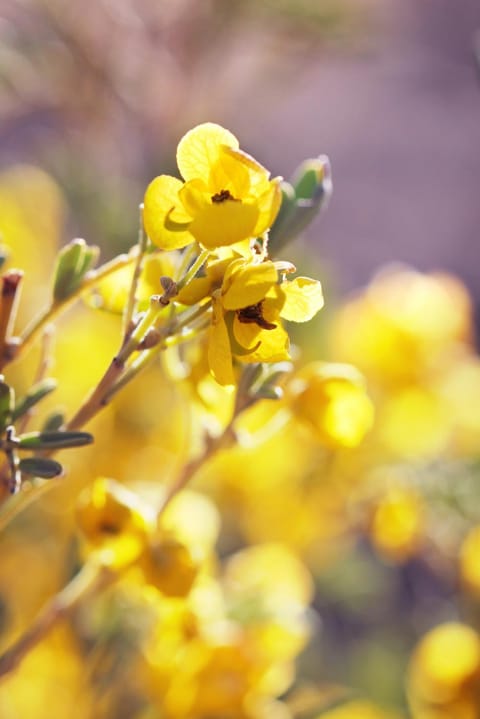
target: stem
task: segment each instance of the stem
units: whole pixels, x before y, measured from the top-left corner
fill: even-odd
[[[78,410],[71,420],[66,423],[65,428],[68,431],[76,430],[80,428],[85,424],[106,404],[105,397],[109,389],[122,373],[124,368],[124,362],[118,359],[118,357],[114,357],[102,378],[96,387],[88,398]]]
[[[137,300],[136,294],[142,269],[144,255],[147,243],[147,239],[143,227],[143,204],[141,204],[139,210],[138,252],[127,302],[123,316],[123,330],[125,338],[128,336]]]
[[[235,412],[231,420],[220,435],[214,438],[208,437],[203,451],[199,456],[194,458],[182,466],[181,470],[173,483],[168,489],[157,515],[157,520],[161,517],[174,497],[187,485],[201,467],[222,448],[226,448],[235,441],[236,436],[233,427],[234,422],[238,416]]]
[[[123,344],[117,355],[117,360],[123,364],[133,352],[137,349],[140,342],[145,336],[147,332],[154,324],[157,319],[160,312],[165,309],[165,305],[162,305],[159,295],[154,295],[150,300],[150,306],[136,326]]]
[[[150,363],[159,352],[192,339],[198,332],[206,327],[208,323],[193,327],[182,333],[166,337],[163,342],[149,349],[142,352],[126,369],[124,373],[113,385],[108,391],[105,396],[105,404],[107,404],[115,394],[127,384],[145,367]]]
[[[7,461],[0,469],[0,491],[0,533],[4,530],[15,517],[41,496],[58,485],[50,480],[44,480],[41,484],[35,485],[28,484],[23,486],[19,492],[13,496],[9,493],[6,484],[9,474]],[[8,503],[4,502],[7,497],[10,497]]]
[[[178,291],[181,289],[191,281],[206,261],[210,253],[210,250],[203,250],[185,274],[179,281],[177,284]]]
[[[2,283],[0,298],[0,369],[12,359],[9,355],[8,348],[8,344],[15,320],[18,304],[19,294],[23,273],[19,270],[11,270],[4,275],[1,279]]]
[[[64,300],[60,302],[54,302],[45,310],[25,329],[20,338],[21,342],[16,357],[22,352],[27,350],[35,340],[46,324],[50,323],[75,302],[84,292],[93,287],[106,277],[116,271],[130,264],[136,260],[138,251],[136,247],[128,254],[123,254],[106,263],[97,269],[87,273],[82,282],[74,293]]]
[[[91,563],[87,563],[65,588],[61,591],[44,607],[31,626],[20,639],[9,648],[0,658],[0,676],[5,676],[14,670],[28,653],[32,649],[42,640],[59,620],[69,615],[82,600],[107,586],[116,578],[116,574],[105,567]]]

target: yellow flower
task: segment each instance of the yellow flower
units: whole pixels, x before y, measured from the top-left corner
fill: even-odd
[[[220,288],[211,290],[213,305],[212,323],[209,332],[208,360],[211,372],[220,385],[234,384],[232,361],[234,357],[246,362],[276,362],[289,358],[289,337],[281,323],[281,318],[291,321],[303,322],[312,318],[323,305],[323,296],[319,281],[301,277],[278,284],[278,272],[275,262],[269,261],[254,264],[242,258],[229,262]]]
[[[449,622],[435,627],[422,638],[411,659],[408,674],[408,693],[413,715],[418,716],[434,717],[440,719],[473,719],[478,716],[477,691],[480,674],[480,639],[475,630],[466,625],[456,622]]]
[[[154,244],[163,249],[169,250],[186,246],[196,240],[207,249],[225,246],[262,235],[272,224],[279,210],[281,199],[280,178],[269,180],[270,173],[253,158],[240,150],[237,138],[227,130],[213,123],[205,123],[190,130],[181,140],[177,149],[177,164],[185,182],[167,175],[161,175],[153,180],[147,188],[144,201],[144,220],[146,232]]]
[[[95,552],[103,563],[116,568],[120,568],[129,564],[138,557],[143,550],[154,525],[154,516],[135,494],[122,485],[111,479],[99,478],[81,495],[76,508],[77,524],[86,542],[87,552]]]
[[[363,376],[351,365],[312,362],[299,371],[291,382],[288,389],[294,414],[311,428],[319,440],[332,447],[357,447],[372,426],[374,415],[373,405],[367,394]]]

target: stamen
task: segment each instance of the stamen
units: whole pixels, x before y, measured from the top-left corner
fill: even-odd
[[[256,323],[261,329],[272,330],[276,328],[276,324],[268,322],[263,316],[262,311],[262,300],[254,305],[248,306],[237,311],[237,315],[240,322],[245,323]]]
[[[212,202],[217,203],[221,203],[227,200],[231,200],[238,201],[237,199],[232,196],[229,190],[223,189],[221,191],[215,194],[211,197]]]

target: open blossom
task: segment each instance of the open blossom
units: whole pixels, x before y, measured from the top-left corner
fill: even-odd
[[[183,247],[195,241],[208,249],[229,245],[260,236],[270,228],[278,212],[281,201],[280,178],[269,179],[270,173],[252,157],[240,150],[237,138],[227,130],[214,123],[205,123],[190,130],[181,140],[177,149],[177,164],[184,181],[168,175],[160,175],[151,182],[146,191],[144,203],[144,220],[146,232],[154,244],[163,249],[169,250]]]
[[[278,263],[268,260],[256,263],[238,256],[233,259],[214,261],[207,266],[206,276],[194,280],[179,294],[179,300],[186,304],[194,304],[209,296],[213,304],[212,320],[209,330],[208,359],[211,372],[221,385],[234,384],[233,357],[245,362],[275,362],[289,359],[289,338],[281,320],[300,322],[309,321],[323,306],[323,294],[319,281],[304,277],[281,281],[279,275],[279,267],[288,266],[293,269],[289,263]]]

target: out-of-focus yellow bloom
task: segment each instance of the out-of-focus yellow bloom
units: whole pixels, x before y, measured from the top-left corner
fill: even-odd
[[[38,168],[27,165],[16,165],[0,174],[0,243],[6,245],[10,252],[10,266],[21,268],[26,274],[26,280],[23,284],[20,317],[22,323],[30,321],[32,309],[41,307],[48,302],[50,278],[56,251],[60,243],[66,214],[66,209],[60,188],[51,177]]]
[[[381,554],[392,560],[401,562],[409,558],[418,548],[420,540],[424,514],[422,498],[412,489],[397,486],[389,489],[379,501],[374,511],[370,529],[370,534],[373,544]]]
[[[145,546],[153,525],[153,517],[148,507],[144,506],[136,495],[112,479],[99,478],[95,481],[92,487],[84,491],[80,497],[77,507],[77,523],[87,543],[87,551],[94,551],[102,562],[116,568],[121,568],[136,560]]]
[[[273,717],[288,719],[288,711],[276,698],[287,690],[294,678],[293,659],[303,646],[307,632],[299,629],[312,592],[311,579],[300,561],[284,547],[272,544],[246,549],[231,557],[218,581],[206,575],[196,584],[184,603],[163,599],[158,606],[159,618],[158,627],[149,637],[145,647],[145,669],[143,679],[147,684],[149,693],[163,716],[168,719],[270,719],[269,709],[274,710]]]
[[[133,264],[113,272],[101,281],[86,298],[87,304],[96,309],[101,309],[121,315],[126,306],[134,271]],[[145,257],[136,293],[137,311],[145,311],[148,307],[151,296],[164,292],[159,281],[162,276],[174,277],[178,266],[179,253],[169,252],[150,255]]]
[[[139,559],[139,565],[146,581],[168,597],[185,597],[190,591],[202,568],[210,557],[219,532],[219,517],[213,504],[205,497],[190,491],[184,491],[174,498],[161,518],[160,524],[150,537]]]
[[[471,303],[464,287],[455,278],[445,274],[423,274],[410,269],[393,267],[383,271],[372,281],[367,290],[346,305],[336,321],[334,335],[336,352],[341,358],[358,366],[368,377],[373,376],[377,384],[388,385],[414,381],[439,367],[444,359],[451,353],[453,344],[468,341],[472,334],[471,321]]]
[[[382,408],[381,418],[379,419],[378,432],[382,443],[395,454],[407,458],[439,456],[448,446],[454,420],[448,406],[439,394],[426,387],[420,386],[403,387],[390,395]]]
[[[226,564],[224,576],[224,584],[228,606],[232,617],[242,620],[246,633],[258,644],[263,655],[270,660],[290,660],[304,647],[309,635],[309,628],[304,611],[312,598],[313,590],[312,579],[304,566],[293,553],[281,544],[270,543],[250,547],[235,554]]]
[[[151,540],[145,548],[139,560],[139,565],[147,583],[155,587],[166,596],[173,597],[183,597],[187,595],[192,587],[199,570],[199,563],[188,546],[173,538],[165,537],[160,537],[155,540]]]
[[[353,366],[313,362],[304,367],[297,373],[288,386],[288,393],[294,413],[311,427],[323,443],[333,446],[356,447],[373,425],[374,412],[373,405],[367,394],[363,377]]]
[[[320,715],[319,719],[400,719],[397,715],[385,710],[379,708],[370,702],[361,700],[357,700],[349,702]]]
[[[152,181],[146,191],[144,203],[144,220],[146,231],[152,242],[163,249],[181,248],[196,240],[207,249],[230,245],[252,238],[259,237],[271,226],[281,204],[280,179],[269,180],[269,172],[254,159],[240,150],[237,138],[227,130],[213,123],[205,123],[190,130],[181,140],[177,149],[177,164],[185,183],[171,176],[161,175]]]
[[[465,587],[476,596],[480,598],[480,526],[475,526],[469,532],[463,542],[460,551],[460,575]]]
[[[72,719],[86,719],[93,716],[94,704],[92,693],[88,684],[85,668],[85,656],[78,650],[78,643],[70,633],[60,628],[56,628],[53,632],[34,647],[30,651],[16,671],[5,678],[0,687],[0,716],[4,719],[64,719],[68,716]]]
[[[411,660],[408,676],[408,686],[409,698],[415,719],[476,719],[478,715],[478,685],[480,678],[480,638],[474,630],[463,624],[452,622],[435,627],[423,637],[416,649]]]

